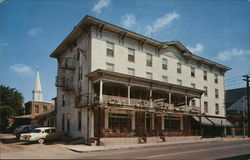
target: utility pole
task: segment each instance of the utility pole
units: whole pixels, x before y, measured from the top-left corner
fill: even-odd
[[[246,98],[247,96],[247,101],[248,115],[248,136],[250,139],[250,109],[249,94],[249,88],[250,76],[249,75],[245,75],[242,77],[246,78],[242,80],[246,81],[247,89],[246,87],[247,91],[247,95]]]
[[[242,101],[242,114],[243,128],[243,138],[245,138],[245,104],[246,100],[245,102],[245,96]]]

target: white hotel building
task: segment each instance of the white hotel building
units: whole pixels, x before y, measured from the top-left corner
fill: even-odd
[[[224,91],[224,73],[231,69],[225,66],[193,54],[184,46],[179,41],[164,42],[160,42],[87,15],[73,30],[53,52],[50,56],[57,59],[58,65],[58,71],[56,80],[57,92],[57,127],[59,131],[68,131],[71,137],[83,137],[85,141],[93,137],[103,138],[112,137],[150,137],[158,135],[163,136],[189,136],[197,133],[205,135],[211,132],[209,128],[213,130],[218,126],[225,126],[230,125],[225,118]]]

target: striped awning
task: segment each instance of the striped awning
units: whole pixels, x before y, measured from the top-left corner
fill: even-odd
[[[216,126],[221,126],[232,127],[233,126],[227,119],[223,118],[210,117],[206,117]]]
[[[201,117],[201,125],[212,125],[214,124],[205,117]],[[193,116],[194,119],[198,122],[199,122],[199,117],[197,116]]]

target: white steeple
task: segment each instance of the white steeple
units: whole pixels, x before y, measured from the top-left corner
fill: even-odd
[[[33,92],[32,90],[33,96],[33,101],[43,101],[43,95],[41,85],[39,71],[37,71],[36,76],[35,86]]]

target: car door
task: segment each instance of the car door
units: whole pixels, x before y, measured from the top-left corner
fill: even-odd
[[[43,132],[43,136],[46,140],[50,132],[50,129],[45,129]]]

